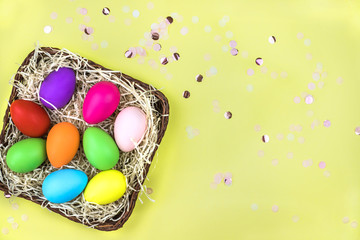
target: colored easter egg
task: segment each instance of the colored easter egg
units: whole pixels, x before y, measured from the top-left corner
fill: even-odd
[[[91,127],[85,130],[83,137],[83,146],[85,154],[89,162],[96,168],[100,170],[109,170],[115,166],[119,159],[119,150],[113,138],[107,133],[101,129],[95,127]]]
[[[84,100],[83,107],[83,116],[85,121],[90,124],[95,124],[99,123],[103,121],[113,114],[119,104],[120,100],[120,93],[117,86],[110,82],[103,81],[97,83],[92,87],[91,87],[86,96]]]
[[[73,169],[63,169],[50,173],[44,180],[42,186],[42,190],[43,194],[47,200],[53,203],[64,203],[72,200],[82,193],[86,186],[88,181],[87,175],[83,172],[79,170]]]
[[[133,150],[141,141],[143,137],[147,127],[147,119],[145,114],[140,108],[136,107],[127,107],[120,112],[116,118],[114,128],[114,134],[116,142],[119,148],[124,152],[128,152]]]
[[[6,156],[6,162],[9,168],[13,171],[19,173],[26,173],[32,171],[41,165],[46,159],[46,147],[45,140],[40,138],[28,138],[30,139],[25,139],[18,142],[13,145],[9,149]]]
[[[24,134],[30,137],[39,137],[45,134],[48,130],[50,126],[50,119],[48,115],[44,109],[39,105],[31,101],[25,100],[15,100],[10,107],[10,112],[12,120],[16,127]]]
[[[126,178],[120,171],[114,170],[107,170],[101,172],[96,175],[91,179],[86,187],[84,192],[84,196],[86,201],[96,203],[102,205],[108,204],[113,202],[121,198],[124,194],[126,190]]]
[[[51,72],[44,80],[41,84],[39,94],[39,98],[42,104],[46,107],[50,109],[59,109],[65,106],[71,99],[75,89],[76,83],[76,77],[73,69],[66,67],[62,67],[55,71]]]
[[[48,135],[46,143],[46,149],[49,161],[54,167],[59,168],[64,165],[68,164],[74,157],[79,147],[80,140],[80,136],[78,131],[76,127],[72,123],[66,122],[61,122],[52,127]]]

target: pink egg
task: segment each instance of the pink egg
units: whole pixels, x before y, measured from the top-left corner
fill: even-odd
[[[117,86],[110,82],[102,81],[103,82],[96,83],[88,92],[84,100],[83,107],[83,116],[85,121],[90,124],[96,124],[103,121],[109,117],[117,108],[119,104],[120,100],[120,93]]]
[[[147,127],[147,120],[146,115],[140,108],[136,107],[127,107],[120,112],[117,117],[115,121],[114,130],[114,136],[117,144],[120,149],[124,152],[129,152],[133,150],[141,141],[143,137]]]

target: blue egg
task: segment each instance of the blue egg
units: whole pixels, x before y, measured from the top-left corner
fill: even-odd
[[[43,194],[47,200],[53,203],[64,203],[72,200],[78,196],[85,188],[87,184],[88,180],[87,175],[83,172],[79,170],[71,169],[63,169],[54,172],[48,175],[43,182],[42,189]]]

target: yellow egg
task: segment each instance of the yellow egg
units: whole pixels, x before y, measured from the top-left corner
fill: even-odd
[[[99,173],[92,178],[89,182],[84,192],[84,196],[86,201],[96,203],[102,205],[108,204],[113,202],[121,198],[124,194],[126,190],[126,178],[120,171],[114,170],[107,170]]]

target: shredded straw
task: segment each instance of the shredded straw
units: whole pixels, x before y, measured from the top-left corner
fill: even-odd
[[[93,126],[103,129],[113,137],[114,122],[119,111],[128,106],[136,106],[142,109],[147,115],[147,129],[142,141],[134,150],[128,153],[120,152],[120,160],[114,168],[120,171],[127,177],[127,190],[122,198],[111,204],[102,205],[86,202],[82,194],[70,202],[59,204],[49,203],[42,194],[42,182],[50,173],[60,169],[52,167],[47,159],[39,168],[31,172],[23,174],[15,173],[8,168],[5,160],[8,149],[17,142],[28,137],[24,136],[15,126],[10,118],[9,123],[6,128],[5,139],[0,145],[0,181],[8,187],[10,193],[16,196],[23,194],[31,198],[36,197],[41,198],[43,207],[49,206],[59,209],[66,217],[74,217],[84,224],[94,227],[108,220],[118,221],[129,208],[129,196],[135,191],[142,191],[146,196],[145,188],[142,184],[145,177],[145,167],[152,162],[150,158],[155,149],[161,116],[154,106],[158,99],[152,94],[152,90],[146,90],[124,78],[124,76],[119,77],[114,74],[120,72],[99,69],[89,64],[87,60],[65,49],[59,50],[54,56],[36,47],[35,52],[30,60],[29,64],[20,69],[19,74],[26,80],[22,82],[15,80],[11,83],[16,89],[17,98],[29,100],[41,105],[38,95],[41,82],[51,72],[61,67],[71,67],[76,73],[76,90],[70,102],[63,108],[56,110],[51,110],[44,108],[50,116],[52,126],[60,122],[71,122],[77,127],[81,135],[90,125],[83,120],[82,113],[82,104],[88,90],[96,83],[102,81],[110,81],[118,86],[121,94],[121,99],[118,110],[106,120]],[[62,168],[72,168],[84,171],[90,180],[93,176],[100,172],[91,165],[86,158],[81,143],[78,151],[72,161]]]

